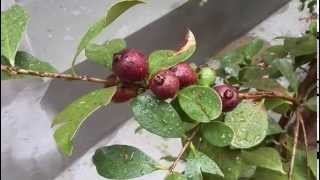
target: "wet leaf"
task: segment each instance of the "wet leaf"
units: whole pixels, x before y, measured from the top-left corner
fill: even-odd
[[[193,85],[183,89],[178,93],[178,98],[180,106],[187,115],[196,121],[201,122],[209,122],[219,117],[222,111],[222,105],[221,100],[219,96],[213,89],[208,87],[200,86]]]
[[[131,104],[132,109],[134,116],[137,121],[142,127],[150,132],[166,138],[173,138],[182,137],[185,133],[182,122],[178,114],[172,106],[168,103],[164,101],[160,100],[153,96],[149,95],[140,95],[133,100]]]
[[[282,166],[281,156],[280,155],[276,149],[268,147],[260,147],[260,148],[249,151],[243,151],[241,154],[242,159],[249,164],[264,168],[270,169],[276,171],[277,171],[283,174],[286,174]]]
[[[261,104],[257,105],[251,102],[242,101],[233,111],[227,113],[225,119],[225,124],[232,128],[234,132],[234,137],[231,143],[232,146],[236,148],[250,148],[259,144],[265,137],[267,133],[268,127],[268,118],[266,110],[261,107]]]
[[[89,28],[85,35],[82,38],[78,46],[76,53],[74,57],[73,64],[74,65],[76,59],[82,51],[84,49],[88,46],[90,42],[96,38],[99,34],[103,32],[103,30],[121,15],[126,11],[132,7],[139,4],[144,3],[143,1],[139,0],[125,0],[118,2],[115,4],[108,10],[107,15],[91,26]]]
[[[148,174],[152,173],[154,171],[158,170],[158,166],[157,162],[144,153],[138,149],[134,147],[125,145],[111,145],[113,146],[108,146],[97,149],[93,157],[93,162],[96,167],[98,174],[106,178],[115,179],[128,179],[142,176]]]
[[[23,35],[26,30],[28,22],[29,22],[30,16],[22,7],[18,5],[14,5],[9,9],[7,11],[1,12],[1,56],[3,56],[7,58],[10,64],[10,65],[14,66],[15,64],[15,59],[16,53],[20,45]]]
[[[151,53],[149,57],[149,69],[150,77],[151,77],[161,70],[167,69],[186,60],[192,56],[196,49],[196,43],[195,38],[192,32],[189,30],[185,38],[186,42],[178,51],[170,50],[158,50]]]
[[[110,103],[112,97],[116,91],[116,87],[111,87],[109,88],[96,90],[89,93],[79,98],[69,105],[61,112],[57,115],[53,121],[53,125],[59,125],[55,131],[54,136],[56,142],[60,150],[66,155],[71,155],[73,150],[73,140],[76,134],[83,123],[91,114],[101,107],[106,105]]]
[[[211,144],[220,147],[229,146],[233,138],[234,133],[232,129],[228,126],[227,126],[222,122],[210,122],[212,123],[204,124],[201,129],[201,130],[203,137]]]
[[[87,58],[92,61],[100,65],[101,65],[107,69],[110,70],[112,69],[113,56],[116,52],[117,53],[126,48],[126,42],[122,39],[116,39],[109,41],[101,45],[95,44],[89,44],[85,49],[85,53]]]

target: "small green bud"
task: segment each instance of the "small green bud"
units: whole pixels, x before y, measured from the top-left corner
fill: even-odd
[[[207,86],[209,87],[213,85],[216,79],[216,75],[215,71],[208,67],[204,67],[203,69],[202,67],[198,74],[198,84],[203,86]]]

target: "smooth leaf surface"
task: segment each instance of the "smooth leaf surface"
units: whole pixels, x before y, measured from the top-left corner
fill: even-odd
[[[122,39],[115,39],[110,41],[109,41],[101,45],[95,44],[89,44],[85,49],[85,54],[88,59],[100,65],[101,65],[107,69],[110,70],[112,69],[113,56],[116,52],[117,53],[126,48],[126,42]]]
[[[101,107],[106,105],[110,103],[112,97],[116,91],[116,87],[111,87],[109,88],[96,90],[89,93],[79,98],[69,105],[61,112],[57,115],[53,121],[53,125],[59,125],[57,129],[55,130],[54,137],[59,148],[65,155],[71,155],[73,150],[73,140],[77,132],[84,121],[94,112]]]
[[[317,152],[314,150],[309,150],[308,155],[308,165],[310,169],[315,177],[318,177],[317,164]]]
[[[1,55],[7,58],[10,64],[10,65],[14,66],[15,64],[15,59],[16,53],[19,47],[24,33],[27,27],[30,17],[28,13],[20,6],[19,5],[15,5],[6,11],[2,12],[1,13]]]
[[[200,86],[193,85],[183,89],[178,93],[178,98],[180,106],[187,115],[196,121],[201,122],[209,122],[219,117],[222,111],[222,104],[221,100],[219,96],[213,89],[208,87]]]
[[[267,135],[273,135],[283,133],[286,131],[283,129],[282,128],[279,124],[279,123],[274,120],[270,118],[269,119]]]
[[[274,61],[275,65],[285,78],[288,80],[291,87],[294,91],[296,93],[297,93],[299,84],[298,78],[294,70],[293,66],[294,65],[287,60],[289,59],[279,59]]]
[[[258,79],[252,80],[248,82],[243,83],[242,87],[254,88],[258,90],[262,90],[269,91],[277,93],[280,93],[285,95],[287,94],[287,90],[279,84],[276,80],[272,79],[262,78],[264,79]]]
[[[253,180],[288,180],[288,176],[280,173],[279,172],[268,169],[262,168],[257,168],[257,169],[253,178]]]
[[[149,57],[149,69],[150,77],[151,77],[161,70],[167,69],[186,60],[192,56],[196,49],[196,43],[195,38],[192,32],[189,30],[185,38],[186,42],[178,51],[170,50],[158,50],[151,53]]]
[[[275,59],[279,59],[284,58],[288,55],[288,52],[283,45],[274,45],[276,46],[272,46],[267,49],[263,52],[262,56],[265,62],[269,64],[273,64],[272,63]]]
[[[285,37],[284,42],[284,47],[285,47],[287,51],[289,51],[291,55],[296,56],[300,56],[312,54],[316,53],[317,45],[317,40],[314,36],[310,35],[306,35],[302,37]]]
[[[260,148],[249,151],[243,151],[241,154],[242,159],[249,164],[277,171],[283,174],[286,174],[282,166],[281,157],[277,150],[273,148],[269,147],[260,147]]]
[[[86,48],[92,40],[93,40],[109,25],[115,20],[122,14],[129,9],[134,6],[145,2],[138,0],[124,0],[115,4],[108,10],[107,15],[98,21],[90,27],[86,33],[82,38],[78,46],[76,53],[74,57],[73,64],[74,66],[76,58],[78,57],[82,50]]]
[[[157,162],[156,162],[151,158],[147,155],[138,149],[134,147],[125,145],[111,145],[113,146],[108,146],[97,149],[93,157],[93,162],[96,167],[98,174],[106,178],[115,179],[128,179],[142,176],[153,172],[154,171],[158,170],[157,166],[158,166]]]
[[[164,179],[167,180],[187,180],[186,176],[183,175],[179,173],[175,172],[174,172],[170,174]]]
[[[42,61],[28,53],[23,51],[18,51],[15,58],[15,67],[41,72],[50,72],[54,73],[58,71],[53,67],[53,66],[46,62]],[[26,78],[29,76],[15,75],[11,75],[5,72],[1,72],[1,80],[6,80],[22,78]],[[5,60],[3,58],[1,64],[7,64]]]
[[[246,59],[250,59],[251,62],[252,60],[252,58],[258,54],[262,49],[264,46],[264,41],[260,39],[255,39],[249,43],[244,47],[242,51],[244,54],[246,58]]]
[[[257,105],[251,102],[242,101],[233,111],[227,113],[225,119],[225,124],[232,128],[234,132],[234,137],[231,143],[232,146],[236,148],[249,148],[258,145],[265,137],[267,133],[268,127],[268,118],[266,110],[261,107],[261,104]]]
[[[206,124],[203,125],[201,129],[202,134],[205,139],[211,144],[220,147],[229,146],[233,138],[234,134],[233,130],[228,126],[223,123],[224,122],[220,122],[216,121],[218,122],[213,122]]]
[[[251,67],[246,67],[242,68],[240,72],[241,80],[246,82],[257,79],[261,79],[265,74],[266,76],[266,72],[257,67],[253,66]]]
[[[312,97],[305,102],[305,106],[310,110],[316,112],[317,112],[317,96],[314,96]]]
[[[182,122],[178,114],[172,106],[168,103],[164,101],[160,100],[153,96],[149,95],[141,95],[132,100],[131,106],[134,116],[137,121],[142,127],[150,132],[166,138],[176,138],[184,136],[184,130]]]

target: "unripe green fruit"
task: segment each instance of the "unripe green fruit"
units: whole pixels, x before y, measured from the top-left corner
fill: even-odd
[[[209,87],[213,85],[216,79],[216,75],[215,71],[208,67],[204,67],[203,69],[202,67],[198,74],[198,84],[203,86],[207,86]]]

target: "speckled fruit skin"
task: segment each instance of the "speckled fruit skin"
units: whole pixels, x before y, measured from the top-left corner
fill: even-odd
[[[179,80],[180,82],[180,88],[182,88],[196,83],[198,78],[197,79],[197,74],[193,71],[192,67],[187,63],[181,63],[177,65],[171,68],[170,67],[170,71],[172,71]]]
[[[215,86],[214,88],[221,98],[222,100],[223,108],[223,112],[227,112],[231,111],[239,104],[240,100],[238,91],[233,87],[229,85],[218,85],[220,86]]]
[[[148,74],[148,64],[147,59],[143,53],[138,50],[134,49],[126,49],[118,53],[114,54],[112,68],[113,72],[119,77],[121,81],[127,82],[140,81],[144,79]]]
[[[127,101],[131,99],[132,98],[136,97],[138,94],[138,87],[134,85],[122,85],[120,88],[119,86],[116,92],[112,98],[112,102],[117,103],[122,103]]]
[[[180,88],[180,84],[179,79],[175,76],[173,72],[169,71],[162,71],[155,75],[151,80],[149,86],[151,91],[159,98],[165,100],[163,99],[173,98],[176,94]]]

